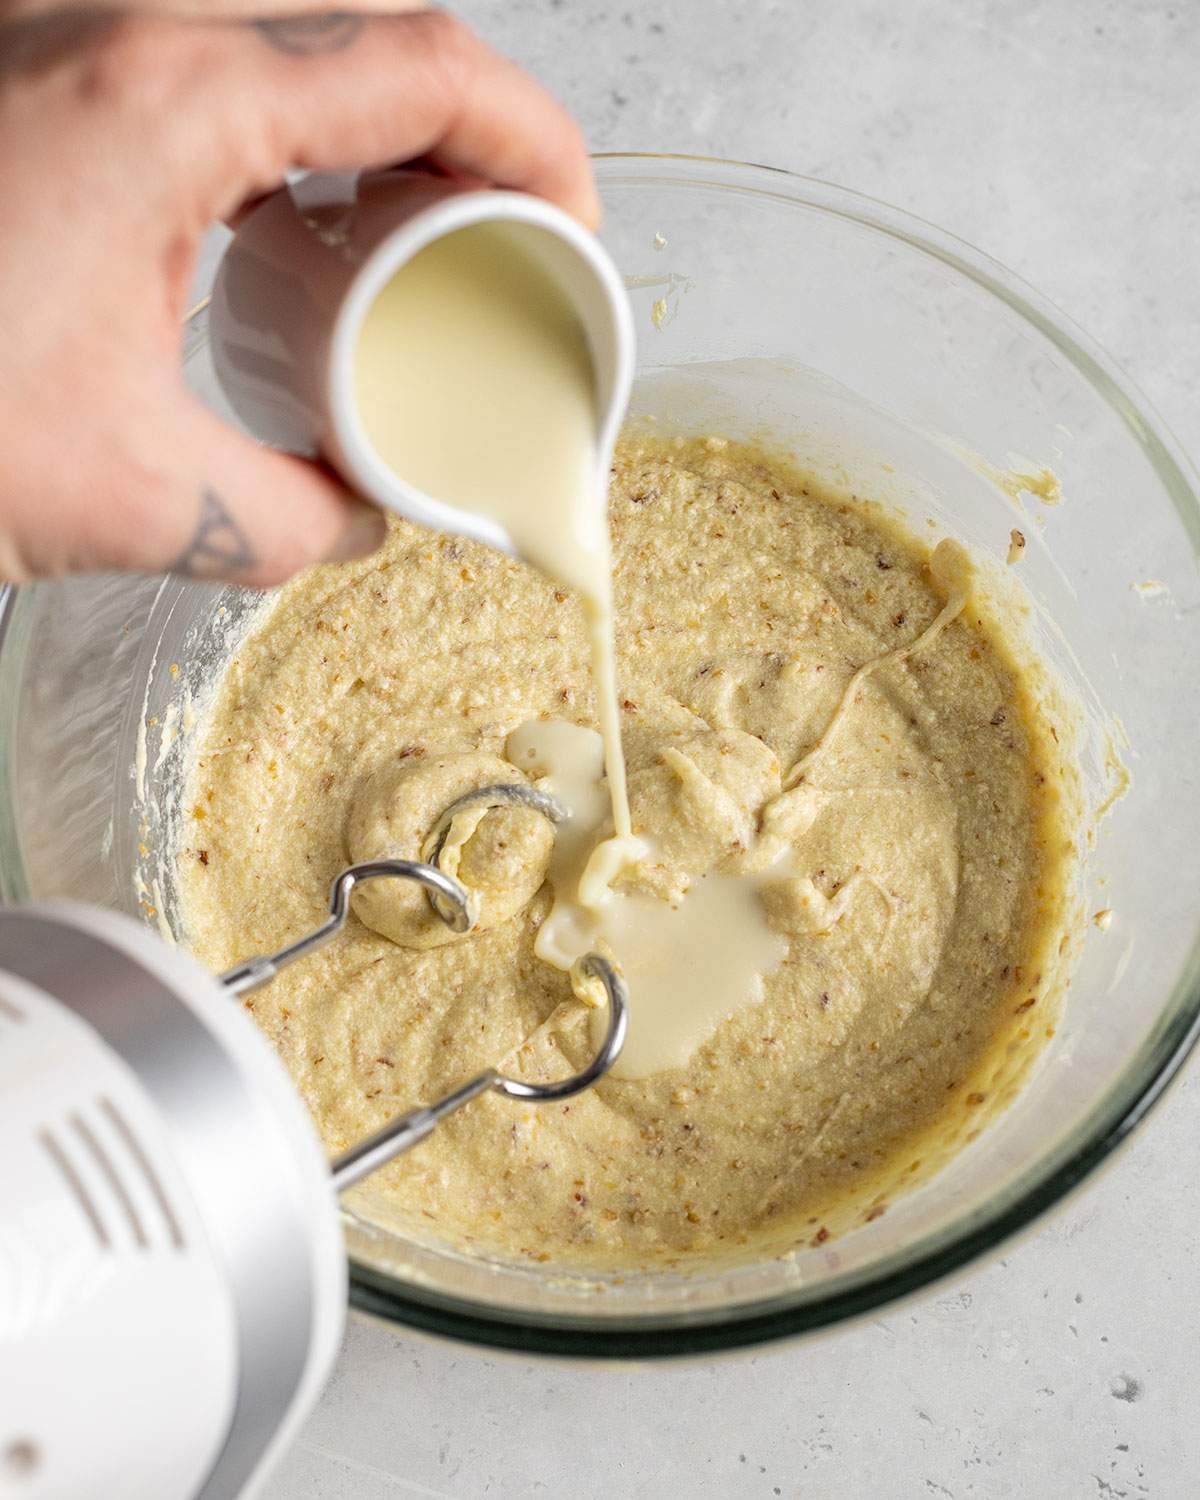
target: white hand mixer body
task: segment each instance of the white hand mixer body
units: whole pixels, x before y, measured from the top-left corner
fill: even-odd
[[[439,1100],[404,1113],[330,1163],[279,1060],[232,996],[257,988],[342,930],[354,884],[378,878],[414,878],[438,898],[437,912],[463,933],[471,924],[468,892],[433,865],[382,860],[343,871],[333,884],[329,920],[276,955],[250,959],[217,980],[138,922],[115,913],[67,903],[0,912],[0,1197],[0,1335],[6,1372],[0,1414],[0,1495],[52,1500],[98,1495],[134,1500],[228,1500],[254,1492],[271,1461],[314,1401],[336,1355],[344,1317],[347,1274],[335,1194],[424,1139],[443,1117],[489,1089],[531,1103],[569,1098],[602,1077],[619,1053],[626,1029],[627,995],[613,968],[595,955],[584,966],[606,991],[610,1017],[605,1040],[586,1069],[565,1079],[535,1084],[487,1068]]]

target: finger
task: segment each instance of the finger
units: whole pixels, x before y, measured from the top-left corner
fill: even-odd
[[[223,215],[223,221],[230,230],[236,231],[240,226],[270,195],[269,193],[255,193],[237,203],[237,206]]]
[[[332,9],[330,0],[141,0],[140,9],[206,20],[279,18],[287,19],[311,18],[331,22],[345,12]],[[357,13],[400,14],[429,8],[430,0],[354,0],[350,11]],[[126,5],[126,0],[108,0],[112,6],[123,9]]]
[[[205,129],[219,128],[245,157],[249,180],[237,184],[239,197],[275,186],[291,166],[334,171],[427,155],[452,172],[542,196],[592,226],[599,220],[599,206],[585,145],[572,117],[530,77],[486,46],[468,28],[440,11],[372,18],[344,13],[322,18],[328,29],[315,29],[303,37],[285,20],[257,21],[252,28],[225,27],[216,68],[207,74],[222,106],[204,111]],[[229,152],[220,150],[209,157],[223,171]],[[229,192],[227,179],[216,190]]]
[[[144,0],[132,5],[125,0],[99,0],[87,7],[89,11],[116,10],[200,20],[212,20],[324,16],[330,14],[330,0]],[[65,9],[64,0],[0,0],[0,21]],[[429,0],[354,0],[353,11],[367,13],[395,14],[427,8]]]
[[[331,472],[316,464],[260,446],[191,401],[186,402],[169,446],[184,462],[164,469],[152,505],[142,504],[138,524],[107,533],[109,554],[100,563],[138,571],[171,572],[194,578],[219,579],[254,586],[273,586],[316,563],[348,561],[374,552],[386,536],[386,520],[381,512],[353,495]]]
[[[492,185],[478,175],[456,170],[439,162],[433,156],[427,155],[411,160],[384,164],[385,169],[405,170],[438,177],[452,182],[462,189],[485,189]],[[231,211],[224,214],[224,223],[230,230],[236,230],[272,193],[256,193],[242,201]]]

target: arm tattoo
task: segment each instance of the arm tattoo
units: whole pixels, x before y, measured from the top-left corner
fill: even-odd
[[[206,487],[203,492],[199,519],[193,536],[183,550],[170,565],[169,571],[196,579],[223,578],[232,573],[253,568],[258,560],[243,530],[213,489]]]
[[[341,11],[332,11],[321,15],[308,15],[256,20],[252,23],[269,44],[278,51],[297,56],[308,56],[344,50],[354,42],[366,23],[366,16]]]

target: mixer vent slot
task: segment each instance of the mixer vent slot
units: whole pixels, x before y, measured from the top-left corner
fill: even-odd
[[[78,1113],[71,1115],[70,1123],[84,1149],[97,1169],[139,1249],[148,1249],[149,1241],[133,1200],[107,1150],[91,1127]]]
[[[91,1227],[101,1248],[111,1250],[111,1240],[97,1207],[69,1157],[57,1139],[49,1129],[39,1131],[39,1140],[55,1164]]]
[[[68,1129],[57,1134],[47,1128],[38,1137],[68,1185],[103,1250],[131,1242],[137,1251],[149,1252],[166,1247],[164,1240],[177,1252],[186,1248],[180,1221],[148,1154],[116,1105],[109,1098],[99,1098],[96,1107],[103,1120],[90,1119],[78,1111],[69,1116]]]
[[[138,1169],[156,1205],[173,1248],[181,1250],[186,1246],[182,1228],[161,1181],[148,1155],[126,1121],[111,1100],[103,1097],[99,1102],[99,1108],[109,1121],[129,1156]]]

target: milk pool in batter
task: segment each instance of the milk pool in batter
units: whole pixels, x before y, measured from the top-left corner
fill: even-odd
[[[617,673],[633,830],[653,848],[617,882],[628,903],[668,903],[734,876],[752,894],[770,941],[757,994],[686,1036],[683,1055],[652,1056],[571,1102],[533,1110],[485,1096],[371,1181],[367,1211],[398,1230],[479,1253],[593,1267],[661,1266],[816,1243],[877,1214],[939,1154],[971,1137],[1052,1030],[1058,957],[1068,915],[1074,774],[1037,692],[1038,676],[973,600],[969,569],[958,550],[933,554],[866,502],[824,491],[783,458],[717,438],[669,441],[629,436],[617,454],[610,496]],[[379,556],[348,567],[316,569],[282,589],[231,659],[197,735],[179,863],[187,941],[211,969],[280,945],[320,920],[330,879],[352,858],[415,854],[441,808],[471,786],[546,770],[555,735],[597,729],[586,618],[577,597],[515,560],[398,522]],[[491,812],[460,844],[458,873],[491,910],[485,930],[452,942],[407,890],[251,1001],[255,1018],[280,1051],[333,1152],[353,1143],[395,1113],[498,1061],[545,1078],[577,1068],[592,1052],[589,1013],[537,945],[552,908],[549,825],[527,809]]]

